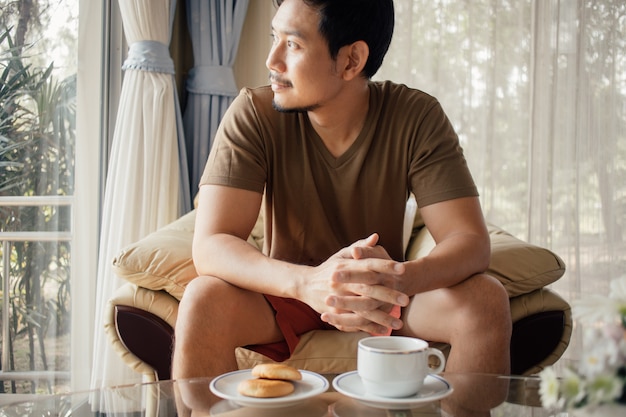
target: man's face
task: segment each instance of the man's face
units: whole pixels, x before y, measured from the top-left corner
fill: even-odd
[[[317,11],[309,7],[301,0],[286,0],[279,8],[272,22],[273,45],[266,62],[266,66],[270,71],[270,80],[272,89],[274,93],[274,106],[281,111],[310,111],[319,108],[333,98],[340,86],[341,78],[336,69],[336,62],[331,59],[327,43],[318,30],[319,18]]]

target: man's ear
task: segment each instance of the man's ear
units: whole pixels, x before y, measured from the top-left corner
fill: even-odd
[[[349,80],[361,75],[369,56],[369,46],[363,41],[357,41],[342,48],[340,53],[344,54],[344,61],[345,65],[343,69],[343,73],[344,79]]]

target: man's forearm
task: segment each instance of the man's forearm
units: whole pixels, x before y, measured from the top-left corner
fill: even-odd
[[[205,237],[194,241],[193,252],[193,258],[196,269],[199,275],[205,275],[214,276],[241,288],[260,293],[289,298],[297,298],[299,293],[299,279],[308,267],[289,263],[269,258],[245,240],[226,234],[216,234],[209,237]]]
[[[407,274],[407,279],[405,293],[411,295],[436,289],[454,286],[473,275],[484,271],[488,267],[490,260],[490,239],[471,234],[458,234],[439,243],[426,257],[406,262]]]

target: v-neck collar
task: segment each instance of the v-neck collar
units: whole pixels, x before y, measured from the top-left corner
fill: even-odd
[[[374,106],[377,101],[378,91],[370,81],[368,86],[369,90],[369,103],[367,115],[363,127],[355,140],[346,151],[336,158],[328,149],[321,138],[315,130],[307,114],[303,113],[303,118],[306,124],[307,137],[311,139],[317,150],[319,151],[327,165],[332,168],[338,168],[348,161],[373,138],[372,131],[375,125],[375,122],[380,111],[379,106]]]

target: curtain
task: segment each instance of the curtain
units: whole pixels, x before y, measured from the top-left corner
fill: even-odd
[[[188,94],[184,118],[184,125],[188,158],[190,190],[191,196],[196,194],[199,181],[204,169],[215,133],[222,117],[238,92],[232,67],[234,63],[249,0],[187,0],[187,13],[189,30],[193,45],[194,67],[190,70],[186,86]]]
[[[479,190],[486,218],[525,240],[552,249],[564,259],[568,272],[551,287],[570,302],[590,293],[608,295],[610,280],[626,275],[626,24],[626,3],[622,0],[396,0],[396,29],[391,48],[384,65],[376,78],[395,80],[423,90],[439,99],[457,130]],[[574,359],[577,354],[579,336],[576,331],[565,357]]]
[[[111,151],[103,205],[97,285],[96,315],[92,380],[92,388],[140,382],[142,377],[124,364],[112,349],[103,331],[103,316],[106,312],[106,303],[113,293],[124,282],[112,272],[111,261],[124,246],[173,221],[190,207],[185,159],[180,160],[178,155],[184,155],[184,140],[182,136],[182,124],[173,75],[175,71],[168,50],[171,20],[175,6],[175,0],[119,0],[125,35],[129,45],[128,57],[124,64],[125,71]]]

